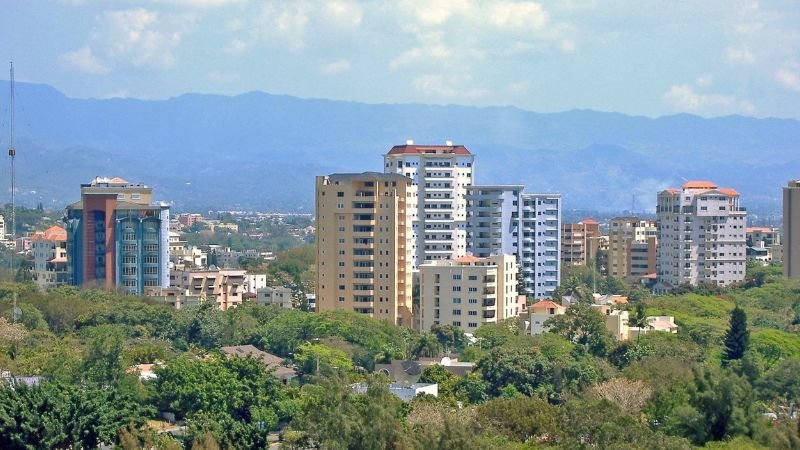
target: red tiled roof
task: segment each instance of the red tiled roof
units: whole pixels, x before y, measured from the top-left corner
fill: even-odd
[[[463,145],[455,145],[451,146],[445,145],[413,145],[395,145],[388,153],[389,155],[402,154],[422,154],[427,153],[426,150],[434,152],[440,151],[438,152],[462,155],[469,155],[473,154]]]
[[[542,300],[532,305],[530,308],[560,308],[561,306],[549,300]]]
[[[772,229],[768,227],[747,227],[746,229],[746,233],[762,232],[766,233],[768,232],[772,232]]]
[[[651,273],[643,276],[641,276],[641,278],[646,279],[657,279],[657,274],[655,273]]]
[[[739,194],[735,189],[727,188],[722,188],[720,189],[716,189],[720,192],[728,196],[738,196]]]
[[[598,224],[598,221],[590,217],[582,220],[578,223],[587,224]]]
[[[66,241],[67,237],[67,233],[65,229],[58,226],[53,226],[42,232],[37,232],[33,239],[34,240],[38,240],[42,239],[52,241]]]
[[[472,263],[479,262],[480,260],[481,259],[472,255],[467,255],[461,257],[457,259],[456,260],[457,263]]]
[[[717,185],[713,182],[702,180],[690,180],[683,184],[682,187],[684,189],[716,189]]]
[[[668,188],[667,190],[666,188],[664,192],[666,192],[673,195],[678,193],[679,191],[678,189],[672,188]]]

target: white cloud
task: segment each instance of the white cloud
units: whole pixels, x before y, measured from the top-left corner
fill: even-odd
[[[242,53],[250,47],[250,44],[239,38],[234,38],[225,49],[226,52],[231,53]]]
[[[70,69],[89,74],[104,75],[110,73],[110,68],[94,55],[91,48],[87,45],[75,51],[66,53],[60,56],[60,60],[61,64]]]
[[[360,26],[363,16],[363,11],[361,6],[357,3],[352,1],[338,0],[328,0],[323,3],[324,12],[323,17],[329,22],[339,26],[352,28]]]
[[[726,57],[729,62],[734,63],[751,64],[755,62],[756,58],[753,52],[747,47],[731,47],[726,50]]]
[[[208,79],[213,82],[224,84],[234,83],[240,81],[240,77],[237,73],[218,71],[220,70],[215,70],[208,73]]]
[[[530,88],[530,83],[526,80],[510,83],[506,88],[507,91],[512,94],[524,94],[528,92]]]
[[[498,27],[514,29],[540,29],[546,26],[549,20],[549,15],[539,3],[531,2],[522,2],[502,1],[490,5],[488,9],[488,17],[491,23]]]
[[[398,3],[399,10],[411,12],[414,22],[424,26],[437,26],[443,24],[455,16],[469,14],[474,10],[473,0],[406,0]]]
[[[663,95],[663,99],[674,108],[681,111],[703,114],[719,115],[723,114],[740,113],[745,113],[750,114],[755,112],[755,108],[751,102],[744,100],[739,100],[732,96],[717,94],[706,94],[698,92],[692,87],[686,84],[674,85]]]
[[[572,53],[576,50],[577,46],[575,42],[573,40],[567,39],[563,39],[559,44],[559,46],[562,52],[567,53]]]
[[[404,66],[416,64],[429,64],[434,61],[439,61],[448,59],[451,55],[451,51],[442,41],[442,32],[431,32],[420,35],[420,46],[409,49],[391,60],[389,64],[390,69],[396,70]]]
[[[159,13],[142,8],[131,9],[104,12],[97,17],[97,24],[91,31],[88,43],[79,49],[62,55],[61,60],[66,66],[89,73],[106,74],[118,67],[127,66],[164,69],[172,67],[175,63],[174,49],[181,43],[183,33],[181,29],[192,23],[192,16],[173,17],[171,21],[163,21]]]
[[[449,100],[454,99],[468,99],[473,100],[485,97],[489,94],[488,90],[480,88],[469,87],[472,81],[470,76],[466,75],[454,75],[427,74],[415,77],[412,81],[412,85],[415,90],[424,95],[437,99]]]
[[[275,4],[268,4],[263,7],[261,14],[259,32],[267,41],[280,40],[288,44],[292,50],[299,50],[305,47],[305,36],[306,26],[309,21],[309,12],[305,4],[300,2],[287,3],[279,6]]]
[[[787,89],[800,92],[800,64],[789,64],[779,69],[775,73],[775,79]]]
[[[321,72],[326,75],[337,75],[349,72],[351,69],[351,65],[349,61],[345,59],[340,59],[323,64],[321,68]]]
[[[695,80],[695,84],[698,86],[702,87],[706,87],[710,86],[713,82],[713,76],[710,74],[706,74],[699,77]]]
[[[242,3],[242,0],[154,0],[155,3],[171,4],[184,7],[205,8],[213,8],[225,6],[229,6],[236,3]]]

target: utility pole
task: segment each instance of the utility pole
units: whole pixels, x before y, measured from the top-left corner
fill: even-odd
[[[16,183],[15,162],[16,150],[14,146],[15,118],[15,95],[14,74],[13,61],[10,64],[10,100],[11,108],[10,131],[10,144],[8,154],[11,159],[11,246],[10,268],[13,282],[17,281],[16,273],[14,265],[14,259],[16,251],[16,242],[15,238],[16,228],[16,208],[15,199]],[[16,286],[12,295],[13,300],[12,319],[12,323],[16,323],[18,312]]]

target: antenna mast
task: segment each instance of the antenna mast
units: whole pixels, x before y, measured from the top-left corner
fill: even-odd
[[[15,118],[15,90],[13,61],[10,64],[10,100],[11,108],[10,131],[10,145],[8,154],[11,159],[11,232],[10,239],[11,255],[10,259],[12,279],[16,283],[16,272],[14,266],[14,257],[17,250],[15,237],[16,227],[16,203],[15,205],[16,183],[15,162],[16,150],[14,146]],[[17,315],[18,315],[16,286],[13,293],[12,323],[16,323]]]

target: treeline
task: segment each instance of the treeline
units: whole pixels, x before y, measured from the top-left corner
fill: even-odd
[[[672,313],[682,327],[678,334],[652,332],[625,343],[614,342],[604,327],[604,318],[589,306],[579,306],[552,321],[550,334],[527,336],[519,319],[480,327],[473,345],[459,329],[444,325],[424,334],[348,312],[309,313],[250,304],[225,312],[209,307],[174,311],[163,304],[104,291],[61,288],[43,294],[24,284],[0,284],[0,369],[14,376],[42,376],[33,387],[11,379],[0,390],[0,448],[92,448],[104,443],[126,448],[264,448],[279,434],[285,448],[374,449],[693,448],[800,448],[796,410],[800,396],[800,361],[791,346],[798,338],[792,313],[800,306],[800,287],[769,273],[755,286],[717,293],[694,292],[654,298],[644,295],[635,301],[647,314]],[[377,362],[448,354],[476,364],[476,370],[462,378],[437,365],[423,371],[420,381],[439,383],[439,398],[421,397],[406,405],[389,392],[386,378],[369,375]],[[255,359],[227,359],[219,353],[220,346],[250,344],[279,356],[297,367],[299,379],[285,386]],[[178,433],[157,433],[156,418],[165,410],[186,424]],[[142,382],[128,369],[135,363],[155,363],[157,379]],[[17,291],[20,308],[18,323],[12,325],[11,292]],[[367,394],[356,394],[349,384],[359,382],[368,384]]]

